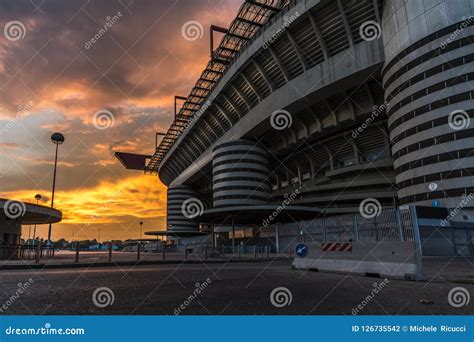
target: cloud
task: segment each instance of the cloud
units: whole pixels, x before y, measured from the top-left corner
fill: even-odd
[[[121,197],[105,208],[95,224],[101,224],[112,237],[115,228],[122,231],[139,217],[150,219],[154,229],[164,228],[165,190],[156,177],[145,177],[140,173],[131,173],[116,162],[113,153],[117,151],[153,154],[156,132],[166,132],[172,120],[173,96],[188,94],[209,59],[209,45],[207,31],[210,25],[228,26],[242,3],[233,0],[185,1],[166,0],[116,1],[74,1],[52,0],[34,3],[28,0],[0,1],[0,28],[12,20],[22,21],[26,29],[24,38],[11,42],[0,33],[0,172],[3,197],[20,195],[31,199],[36,192],[49,193],[51,189],[55,147],[49,138],[54,131],[62,132],[67,140],[59,147],[57,177],[58,203],[64,211],[64,222],[57,231],[71,234],[73,227],[81,229],[85,236],[90,233],[91,226],[84,228],[84,223],[101,204],[108,203],[108,196],[121,187]],[[182,37],[181,28],[189,20],[199,20],[205,29],[202,39],[190,42]],[[113,114],[113,124],[105,129],[99,129],[94,125],[93,114],[105,108]],[[101,31],[104,27],[119,11],[122,15],[106,30]],[[100,37],[88,48],[84,45],[100,33]]]

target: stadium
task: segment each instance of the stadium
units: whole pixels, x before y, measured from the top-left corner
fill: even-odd
[[[179,246],[210,244],[214,246],[254,246],[271,244],[273,252],[291,251],[296,243],[303,241],[348,241],[390,235],[391,228],[403,226],[405,208],[415,208],[409,219],[419,226],[424,255],[474,255],[474,200],[474,86],[474,5],[473,1],[319,0],[246,0],[228,29],[211,27],[211,59],[179,110],[175,110],[175,119],[151,156],[116,152],[125,167],[156,176],[168,187],[166,230],[148,233],[166,235]],[[223,33],[220,43],[213,48],[213,30]]]

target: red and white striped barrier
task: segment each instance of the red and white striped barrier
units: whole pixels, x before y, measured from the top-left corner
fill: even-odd
[[[321,250],[327,252],[352,252],[352,243],[346,243],[335,242],[331,243],[322,243],[321,246]]]

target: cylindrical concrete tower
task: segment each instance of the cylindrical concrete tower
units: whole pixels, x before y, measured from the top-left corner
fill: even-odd
[[[386,101],[392,153],[400,204],[414,203],[422,205],[452,207],[458,206],[463,195],[474,192],[474,179],[472,170],[474,165],[474,2],[467,0],[410,1],[384,0],[382,28],[386,59],[383,71],[383,83]],[[474,203],[470,203],[465,206],[474,207]]]
[[[267,152],[253,142],[244,140],[235,140],[230,142],[219,145],[213,151],[213,204],[214,208],[235,206],[249,205],[268,204],[270,200],[270,187],[268,178],[269,173]]]
[[[193,218],[201,214],[204,208],[202,203],[198,198],[196,193],[190,186],[184,185],[178,185],[180,186],[169,187],[167,193],[167,231],[172,232],[194,231],[198,231],[198,223],[191,220]]]

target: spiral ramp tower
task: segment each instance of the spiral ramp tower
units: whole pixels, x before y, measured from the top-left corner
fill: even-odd
[[[450,208],[458,206],[464,196],[474,192],[474,7],[473,1],[464,0],[450,1],[401,1],[385,0],[382,24],[385,56],[383,79],[386,100],[389,104],[387,110],[388,122],[399,201],[403,204],[437,205]],[[474,207],[474,201],[469,201],[464,207]]]

